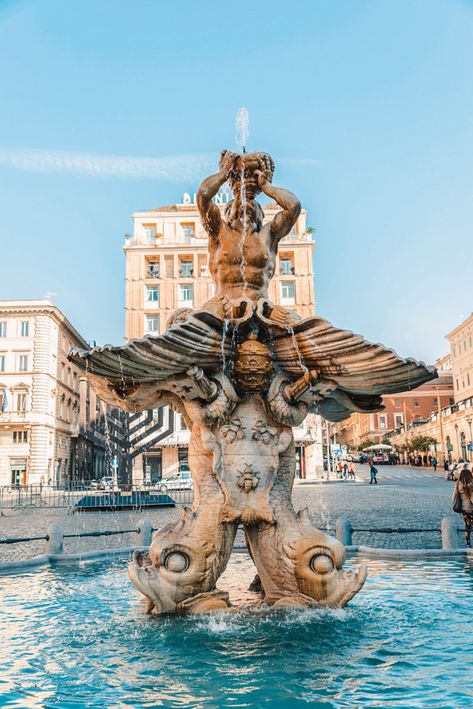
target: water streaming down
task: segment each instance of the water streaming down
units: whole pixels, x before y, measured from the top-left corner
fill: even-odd
[[[304,361],[300,350],[294,330],[293,326],[287,326],[287,330],[291,337],[292,341],[298,360],[299,365],[304,373],[305,374],[309,373],[309,370]]]
[[[227,360],[225,352],[225,347],[226,339],[228,332],[230,321],[228,318],[225,318],[223,324],[221,344],[221,355],[223,374],[227,373]]]
[[[115,487],[117,483],[114,466],[113,465],[113,452],[109,424],[108,422],[106,404],[102,401],[100,401],[100,405],[103,417],[104,423],[105,452],[105,467],[108,474],[113,480]]]
[[[246,267],[245,246],[244,242],[247,235],[248,229],[247,202],[245,179],[245,170],[244,165],[242,162],[240,189],[240,198],[242,209],[242,231],[239,242],[239,246],[241,251],[241,261],[240,266],[243,289],[243,296],[245,296],[247,287],[246,278]]]

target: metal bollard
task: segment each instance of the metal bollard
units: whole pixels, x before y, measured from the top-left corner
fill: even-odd
[[[139,541],[139,546],[146,547],[150,547],[152,540],[153,527],[151,519],[148,516],[141,521],[140,526]]]
[[[63,553],[63,548],[64,534],[62,526],[58,523],[54,523],[51,528],[49,533],[48,552],[49,555],[57,555]]]
[[[336,539],[340,542],[345,546],[352,546],[352,526],[348,518],[343,516],[336,520]]]
[[[447,550],[456,549],[458,546],[458,529],[456,519],[452,517],[444,517],[441,522],[441,526],[442,548]]]

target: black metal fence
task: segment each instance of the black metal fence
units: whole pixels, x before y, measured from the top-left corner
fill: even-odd
[[[73,483],[60,486],[53,486],[42,484],[36,484],[20,486],[0,486],[0,513],[5,510],[19,509],[64,508],[74,511],[82,511],[86,510],[105,511],[130,509],[137,510],[153,507],[192,504],[194,494],[192,489],[180,490],[175,490],[164,488],[164,481],[153,486],[137,485],[128,486],[123,489],[119,487],[104,490],[94,489],[90,485]]]

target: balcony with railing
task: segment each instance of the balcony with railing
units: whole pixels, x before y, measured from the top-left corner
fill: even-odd
[[[149,263],[147,266],[146,273],[146,277],[150,279],[159,279],[160,277],[160,268],[158,264]]]
[[[26,419],[27,411],[25,410],[18,411],[6,411],[0,412],[0,424],[4,423],[5,424],[24,424]]]

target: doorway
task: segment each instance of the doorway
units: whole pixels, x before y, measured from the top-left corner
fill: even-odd
[[[16,487],[23,486],[27,484],[27,462],[24,458],[19,460],[11,460],[10,464],[11,476],[11,485]]]

